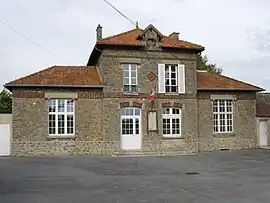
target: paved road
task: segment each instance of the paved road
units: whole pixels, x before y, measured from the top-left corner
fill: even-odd
[[[67,203],[136,203],[142,202],[151,203],[175,203],[180,202],[197,203],[228,203],[232,202],[241,203],[245,203],[270,202],[270,151],[264,150],[247,150],[249,151],[233,152],[203,153],[197,156],[153,157],[136,157],[130,158],[116,157],[45,157],[39,158],[35,157],[21,158],[0,158],[0,203],[58,203],[62,202]],[[192,174],[194,172],[200,174]]]

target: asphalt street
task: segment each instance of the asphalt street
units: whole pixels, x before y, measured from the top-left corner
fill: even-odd
[[[257,203],[270,201],[270,150],[246,150],[248,151],[203,153],[195,156],[153,157],[94,157],[90,156],[54,157],[0,157],[0,203],[58,203],[62,202],[67,203],[138,203],[142,202],[151,203],[176,203],[180,202],[197,203]]]

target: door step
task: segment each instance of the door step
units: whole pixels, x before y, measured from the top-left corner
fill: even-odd
[[[146,151],[121,151],[121,152],[114,154],[114,156],[119,157],[129,157],[146,156],[171,156],[188,155],[193,155],[196,153],[185,151],[172,151],[162,152]]]
[[[264,149],[270,149],[270,146],[262,146],[259,148]]]

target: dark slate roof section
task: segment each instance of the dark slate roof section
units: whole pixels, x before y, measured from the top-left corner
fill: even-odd
[[[256,111],[257,117],[270,117],[270,93],[260,93],[256,94]]]

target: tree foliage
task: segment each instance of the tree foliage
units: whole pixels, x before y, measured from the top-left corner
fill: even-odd
[[[207,55],[201,56],[203,55],[197,55],[197,70],[205,70],[211,72],[216,72],[217,74],[221,74],[223,70],[222,68],[217,67],[217,65],[209,62]]]
[[[6,90],[4,88],[0,94],[0,113],[12,113],[12,98],[11,93],[10,93]]]

